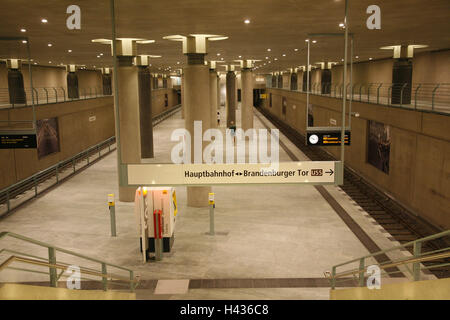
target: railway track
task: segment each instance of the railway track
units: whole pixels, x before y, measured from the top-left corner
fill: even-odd
[[[388,195],[371,184],[370,182],[363,178],[350,168],[345,167],[344,176],[344,185],[340,186],[343,191],[361,207],[396,240],[402,244],[411,241],[438,233],[442,231],[432,226],[420,217],[417,217]],[[312,161],[335,161],[335,158],[321,148],[306,145],[304,136],[281,120],[262,109],[257,109],[270,121],[293,143]],[[441,278],[450,277],[450,266],[431,268],[434,266],[450,262],[450,258],[423,263],[436,277]],[[449,239],[438,239],[426,242],[422,248],[422,252],[427,252],[444,249],[450,247]],[[411,247],[410,252],[413,253]]]

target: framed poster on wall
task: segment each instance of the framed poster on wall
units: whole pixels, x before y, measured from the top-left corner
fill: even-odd
[[[39,159],[50,154],[60,151],[59,138],[59,133],[58,122],[57,118],[51,118],[45,119],[37,120],[36,124],[37,126],[37,150]]]
[[[390,149],[391,143],[390,126],[382,123],[371,120],[369,120],[368,125],[368,150],[367,159],[368,163],[369,163],[385,173],[389,174]]]

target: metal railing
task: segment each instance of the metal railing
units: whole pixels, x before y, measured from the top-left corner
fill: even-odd
[[[356,83],[351,86],[347,83],[347,98],[353,101],[379,104],[393,106],[424,110],[429,110],[437,112],[450,113],[450,83],[415,83],[411,84],[403,83]],[[343,98],[343,84],[329,83],[312,83],[310,93],[338,98]]]
[[[115,137],[112,137],[79,153],[68,159],[59,162],[54,165],[12,185],[0,190],[0,217],[4,216],[14,209],[30,199],[35,198],[41,193],[50,188],[58,184],[64,179],[72,175],[77,171],[89,166],[91,162],[99,159],[114,150],[116,146],[112,147],[115,143]],[[33,192],[27,192],[31,190]]]
[[[8,237],[12,238],[47,249],[48,253],[46,257],[37,256],[34,252],[39,249],[33,248],[33,254],[27,253],[5,248],[0,251],[0,255],[5,253],[12,254],[0,264],[0,271],[7,269],[24,272],[41,274],[45,274],[49,276],[49,283],[51,287],[57,287],[58,281],[61,277],[72,277],[71,273],[67,272],[73,265],[80,269],[80,280],[87,280],[100,282],[104,291],[108,290],[109,284],[116,286],[127,286],[133,293],[139,282],[138,277],[135,277],[133,270],[90,257],[68,250],[60,248],[50,244],[10,232],[0,232],[0,241]],[[98,266],[99,270],[89,267],[80,267],[78,263],[73,262],[69,263],[57,260],[57,252],[78,259],[86,260],[90,263]],[[29,269],[10,266],[15,262],[32,265],[39,267],[44,267],[46,271],[39,269]],[[107,272],[112,268],[127,273],[127,277],[110,273]],[[84,275],[95,277],[90,279]],[[62,271],[58,274],[58,270]]]
[[[34,87],[30,88],[19,89],[16,91],[11,91],[7,88],[0,88],[0,109],[5,108],[11,108],[29,106],[34,102],[35,105],[56,103],[96,98],[110,95],[103,95],[103,89],[100,87],[79,88],[77,97],[70,97],[66,87]]]
[[[418,282],[421,278],[421,270],[427,270],[435,268],[440,268],[450,266],[450,246],[436,250],[426,251],[423,250],[423,244],[428,241],[441,238],[447,245],[450,235],[450,230],[449,230],[430,236],[406,243],[402,245],[368,255],[333,266],[331,272],[327,271],[323,274],[330,279],[331,287],[334,290],[338,281],[346,281],[353,280],[361,287],[365,286],[365,275],[369,265],[377,265],[381,270],[381,275],[385,275],[398,274],[404,272],[396,269],[399,266],[405,266],[406,272],[410,273],[413,280]],[[400,251],[410,247],[412,247],[413,256],[410,258],[394,260],[390,259],[382,263],[374,262],[375,257],[386,256],[387,253],[391,253],[395,251]],[[341,268],[346,265],[352,269],[337,273],[337,268]],[[431,262],[432,261],[439,263],[422,266],[420,262]],[[359,267],[352,267],[355,263]],[[353,278],[346,278],[346,276],[353,276]],[[412,264],[412,269],[407,266]]]

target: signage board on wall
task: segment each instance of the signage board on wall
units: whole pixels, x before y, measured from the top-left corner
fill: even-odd
[[[36,134],[0,134],[0,149],[18,149],[37,148],[37,141]]]

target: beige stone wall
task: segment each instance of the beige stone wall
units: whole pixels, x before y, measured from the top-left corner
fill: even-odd
[[[33,149],[0,150],[0,189],[19,181],[60,161],[67,159],[91,146],[114,136],[115,132],[113,100],[113,96],[45,105],[40,105],[36,108],[37,112],[36,116],[38,120],[54,117],[58,118],[60,145],[60,151],[38,159],[37,150]],[[154,116],[178,104],[176,91],[171,89],[152,90],[152,104]],[[31,107],[8,109],[0,110],[0,120],[32,120]],[[168,94],[169,103],[168,107],[164,107],[164,94]],[[90,116],[96,116],[96,121],[88,121]]]
[[[450,126],[450,116],[364,103],[353,102],[353,111],[358,112],[360,117],[352,119],[352,134],[351,146],[346,147],[346,164],[396,199],[406,207],[433,224],[443,229],[450,229],[450,140],[447,133]],[[306,95],[302,93],[276,89],[267,89],[267,93],[272,95],[272,108],[268,106],[269,97],[264,103],[264,108],[300,132],[304,134],[306,121],[305,109],[306,105]],[[368,120],[374,120],[391,126],[390,173],[386,174],[367,162]],[[337,125],[340,126],[342,100],[322,96],[310,95],[313,108],[315,126],[329,126],[330,118],[337,120]],[[286,116],[281,115],[281,102],[284,95],[287,99],[288,106]],[[327,151],[339,159],[339,147],[326,147]]]

